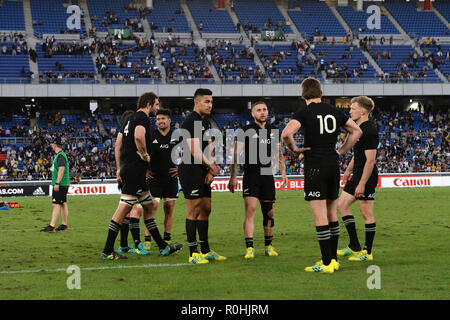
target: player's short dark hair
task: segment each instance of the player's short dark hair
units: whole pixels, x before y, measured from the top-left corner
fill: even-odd
[[[121,122],[122,124],[125,120],[127,118],[132,114],[135,112],[132,110],[127,110],[122,114],[121,118]]]
[[[351,104],[356,103],[358,103],[360,107],[364,108],[367,112],[369,114],[371,113],[375,106],[375,105],[374,101],[370,98],[366,96],[359,96],[351,99]]]
[[[319,80],[316,79],[311,77],[307,77],[309,78],[304,79],[301,84],[302,92],[302,97],[306,100],[318,98],[321,98],[322,96],[321,84],[320,84]]]
[[[137,109],[141,109],[145,108],[149,103],[152,107],[157,99],[158,101],[159,99],[158,95],[155,94],[157,93],[151,92],[146,92],[139,97],[137,104]]]
[[[194,99],[196,99],[202,96],[208,95],[212,96],[212,91],[209,89],[204,88],[200,88],[196,90],[194,94]]]
[[[268,109],[268,107],[267,103],[261,100],[260,101],[256,101],[251,104],[251,108],[253,111],[253,108],[257,105],[262,104],[266,106]]]
[[[170,118],[171,116],[171,111],[168,109],[160,109],[156,112],[156,116],[160,115],[164,115]]]

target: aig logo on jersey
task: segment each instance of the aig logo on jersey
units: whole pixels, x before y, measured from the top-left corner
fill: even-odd
[[[160,149],[169,149],[169,144],[161,144],[160,147]]]
[[[308,197],[312,197],[319,198],[321,195],[320,191],[310,191],[306,196],[306,192],[305,194],[305,198],[307,195]]]

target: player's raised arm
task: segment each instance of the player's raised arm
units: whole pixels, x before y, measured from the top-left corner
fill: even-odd
[[[312,149],[308,147],[304,148],[300,148],[296,146],[293,136],[300,129],[301,125],[299,121],[292,118],[282,132],[282,138],[285,145],[298,157],[304,152],[304,151]]]
[[[345,124],[344,123],[343,129],[347,131],[349,133],[344,143],[337,151],[338,154],[341,155],[345,153],[351,149],[356,143],[361,136],[362,132],[360,128],[353,120],[349,118]]]

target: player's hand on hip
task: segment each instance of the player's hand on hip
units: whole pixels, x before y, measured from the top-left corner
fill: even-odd
[[[296,149],[293,150],[293,152],[296,157],[299,161],[302,161],[304,157],[304,152],[311,149],[310,147],[298,148],[297,146]]]
[[[150,155],[147,153],[142,154],[138,151],[135,152],[140,156],[140,157],[142,160],[148,163],[150,162]]]
[[[209,171],[206,175],[205,180],[205,184],[209,185],[213,182],[214,178],[214,177]]]
[[[211,163],[213,164],[208,165],[208,173],[209,173],[213,176],[214,176],[218,175],[220,171],[219,168],[216,163]]]
[[[362,198],[364,195],[365,190],[365,186],[364,185],[358,184],[358,185],[355,190],[355,198]]]
[[[169,172],[173,178],[177,178],[178,176],[178,169],[176,166],[175,168],[171,168],[170,167]]]
[[[152,179],[154,178],[154,174],[151,170],[147,170],[146,173],[146,178],[148,179]]]
[[[233,194],[234,192],[237,188],[238,182],[237,183],[237,178],[235,177],[231,177],[228,184],[228,188]]]

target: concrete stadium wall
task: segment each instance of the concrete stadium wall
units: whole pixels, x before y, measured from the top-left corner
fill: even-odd
[[[215,97],[221,97],[290,96],[298,96],[301,90],[299,84],[273,85],[258,84],[234,85],[206,84],[175,84],[171,85],[163,84],[156,85],[134,84],[117,84],[111,85],[91,84],[0,84],[0,97],[138,97],[144,92],[153,91],[162,97],[191,97],[197,88],[202,87],[211,89]],[[378,96],[431,96],[450,95],[450,83],[435,83],[401,84],[389,83],[391,84],[323,84],[324,96],[355,96],[359,95]]]

